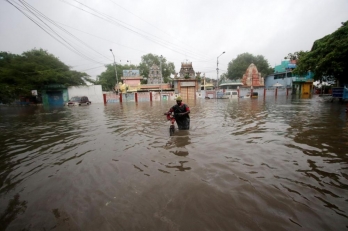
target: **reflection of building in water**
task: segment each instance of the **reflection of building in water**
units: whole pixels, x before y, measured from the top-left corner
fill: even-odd
[[[178,150],[172,151],[170,152],[178,156],[186,156],[190,153],[185,149],[183,150]]]
[[[244,75],[243,76],[242,80],[243,86],[264,86],[264,79],[265,78],[261,77],[261,73],[259,73],[256,66],[252,63],[251,63],[247,69]]]
[[[181,165],[176,165],[170,166],[172,165],[166,165],[167,168],[176,168],[180,171],[184,171],[191,170],[191,167],[184,167],[183,165],[189,161],[179,161],[179,164]]]
[[[173,140],[174,144],[178,147],[184,147],[192,142],[190,142],[190,137],[187,135],[184,136],[173,136]],[[186,131],[181,131],[184,132]]]
[[[179,136],[173,136],[171,140],[171,141],[168,142],[166,146],[166,149],[169,149],[172,154],[179,156],[188,156],[189,154],[188,150],[186,149],[186,145],[188,145],[191,143],[190,140],[189,136],[181,136],[177,135]],[[187,132],[186,130],[185,132]]]

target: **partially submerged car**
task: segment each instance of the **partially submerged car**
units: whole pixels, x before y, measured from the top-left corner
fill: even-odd
[[[232,90],[224,92],[223,97],[222,95],[222,99],[238,99],[238,92],[239,91]]]
[[[68,101],[66,105],[69,106],[74,106],[89,105],[91,104],[91,100],[90,102],[87,96],[75,96],[73,97]]]

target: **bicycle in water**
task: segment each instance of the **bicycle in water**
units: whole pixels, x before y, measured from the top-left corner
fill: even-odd
[[[174,134],[175,130],[175,124],[174,126],[175,121],[176,121],[174,116],[172,112],[168,112],[163,114],[167,116],[167,121],[168,119],[171,123],[171,124],[169,128],[169,133],[171,137]]]

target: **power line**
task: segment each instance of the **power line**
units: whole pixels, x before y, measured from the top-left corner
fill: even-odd
[[[101,63],[87,56],[78,50],[74,47],[67,41],[63,38],[41,19],[32,11],[29,8],[28,4],[23,1],[20,0],[20,2],[24,7],[21,6],[15,3],[8,0],[6,0],[6,1],[18,10],[29,19],[44,31],[54,39],[70,50],[76,54],[89,60],[97,63]],[[39,21],[35,20],[36,19],[32,17],[26,13],[25,13],[23,9],[28,12],[35,16]],[[55,37],[56,34],[59,38]],[[39,20],[42,23],[41,26]],[[53,32],[55,35],[51,34]]]
[[[32,6],[27,3],[26,3],[22,0],[19,1],[23,1],[26,5],[32,9],[48,21],[50,22],[58,28],[69,35],[74,38],[78,41],[85,45],[85,46],[89,48],[95,52],[99,54],[105,58],[107,59],[111,59],[110,58],[105,56],[99,52],[95,50],[86,43],[62,27],[58,25],[55,21],[52,20],[36,9]]]
[[[68,27],[72,29],[76,30],[89,35],[103,40],[119,45],[127,48],[132,49],[136,51],[138,51],[146,53],[145,51],[139,50],[132,47],[131,47],[117,43],[114,42],[105,38],[100,37],[87,32],[67,25],[59,22],[55,22],[58,23],[66,27]]]
[[[114,4],[118,6],[126,11],[130,13],[136,17],[150,25],[159,30],[170,36],[171,36],[172,39],[173,37],[173,36],[165,31],[148,22],[137,15],[133,13],[127,9],[123,7],[115,2],[111,0],[108,1],[110,1]],[[178,38],[177,40],[175,36],[174,38],[175,40],[179,41]],[[204,54],[200,53],[196,52],[198,53],[197,54],[202,55]],[[186,48],[184,48],[187,50],[190,50]]]
[[[170,42],[166,41],[148,33],[141,30],[117,19],[113,18],[113,17],[103,13],[101,13],[84,4],[79,2],[80,1],[74,0],[74,1],[84,6],[92,11],[97,13],[97,14],[87,11],[86,10],[71,4],[63,0],[60,0],[63,2],[76,8],[108,22],[113,24],[115,23],[120,26],[134,33],[138,34],[138,35],[147,39],[153,42],[177,53],[184,55],[186,55],[187,50],[184,49],[179,47],[175,48],[169,47],[170,45],[173,46]],[[129,28],[132,27],[136,29]],[[151,36],[155,38],[148,37]],[[190,57],[194,57],[190,55]],[[138,30],[140,31],[135,31]],[[149,35],[144,35],[147,34]]]

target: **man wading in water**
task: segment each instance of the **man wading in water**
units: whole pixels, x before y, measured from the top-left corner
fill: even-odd
[[[170,113],[174,112],[174,117],[178,126],[178,129],[181,130],[189,130],[190,124],[190,118],[189,116],[190,110],[187,104],[182,103],[182,99],[180,96],[176,98],[176,100],[177,104],[170,108],[171,109],[167,112]]]

